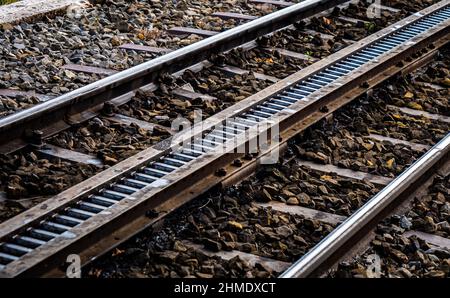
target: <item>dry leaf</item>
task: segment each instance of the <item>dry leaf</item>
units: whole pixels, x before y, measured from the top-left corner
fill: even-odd
[[[330,183],[335,185],[339,185],[339,184],[335,179],[334,180],[332,176],[327,175],[324,175],[320,176],[321,179],[326,181]]]
[[[414,94],[412,92],[408,91],[403,95],[403,98],[409,98],[407,99],[412,98],[414,97]]]
[[[399,120],[403,117],[399,114],[392,114],[392,117],[395,119]]]
[[[242,224],[239,223],[235,221],[230,221],[229,220],[228,225],[239,230],[242,230],[243,228]]]
[[[442,84],[448,87],[450,87],[450,78],[445,78],[442,82]]]
[[[373,150],[372,149],[374,146],[374,144],[372,143],[362,143],[362,144],[367,151]]]
[[[413,102],[409,102],[407,106],[410,108],[418,110],[423,110],[423,108],[420,104]]]
[[[389,169],[392,169],[393,164],[395,160],[393,159],[395,158],[393,158],[389,159],[386,163],[386,167]]]

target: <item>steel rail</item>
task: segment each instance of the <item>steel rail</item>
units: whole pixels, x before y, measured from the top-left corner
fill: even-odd
[[[158,183],[152,184],[132,194],[126,194],[113,191],[114,194],[124,197],[105,212],[101,211],[62,234],[7,265],[0,273],[7,276],[38,274],[57,269],[68,253],[79,252],[85,262],[96,256],[92,251],[114,242],[119,242],[149,222],[145,212],[166,204],[169,212],[188,198],[193,198],[198,192],[191,188],[193,184],[200,183],[210,176],[213,170],[230,163],[238,154],[221,154],[210,152],[184,165],[178,170],[166,174]],[[76,186],[0,225],[0,241],[6,243],[31,227],[35,227],[51,215],[57,215],[65,210],[74,208],[90,195],[96,195],[114,186],[124,188],[116,183],[120,179],[126,179],[146,163],[145,171],[155,171],[148,167],[156,160],[163,160],[184,140],[199,136],[210,130],[225,124],[230,117],[251,113],[252,109],[271,101],[276,101],[276,97],[287,89],[301,86],[311,78],[319,76],[332,66],[369,49],[373,45],[388,39],[399,30],[406,30],[428,16],[440,11],[448,10],[449,0],[445,0],[382,30],[339,52],[328,57],[221,112],[207,119],[186,133],[174,138],[172,145],[164,144],[146,150],[96,176],[92,177]],[[364,91],[360,86],[363,82],[373,84],[390,76],[385,73],[388,69],[397,69],[398,62],[411,56],[420,56],[429,44],[448,42],[449,19],[441,17],[441,21],[418,35],[379,56],[374,60],[337,79],[332,83],[316,91],[307,98],[293,102],[277,115],[281,131],[287,130],[297,123],[308,125],[311,115],[325,115],[319,112],[324,105],[334,108],[351,100],[355,95]],[[255,133],[250,140],[241,134],[226,143],[235,142],[229,149],[247,144],[259,136]],[[125,231],[129,231],[121,237],[114,236]],[[106,242],[101,240],[107,237],[115,238]]]
[[[450,149],[450,133],[438,143],[389,184],[329,234],[311,250],[282,274],[281,273],[280,278],[298,278],[311,276],[339,250],[343,247],[358,233],[397,199],[413,187],[419,187],[421,183],[416,183],[425,175],[429,175],[432,168],[444,161],[448,161]]]
[[[285,27],[305,18],[326,10],[348,1],[349,0],[308,0],[275,12],[218,34],[195,43],[115,74],[63,95],[6,117],[0,120],[0,146],[20,137],[24,137],[32,130],[37,130],[51,123],[66,119],[68,116],[79,113],[136,90],[153,82],[163,73],[173,73],[184,69],[208,58],[211,54],[225,51],[255,39],[266,34]]]

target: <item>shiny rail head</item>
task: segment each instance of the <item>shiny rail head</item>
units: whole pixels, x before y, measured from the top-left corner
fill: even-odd
[[[302,13],[310,11],[316,13],[343,3],[349,0],[307,0],[243,24],[174,51],[168,53],[164,55],[125,70],[53,99],[27,109],[5,117],[0,120],[0,132],[6,131],[11,125],[17,125],[24,122],[28,119],[34,119],[39,118],[42,113],[49,112],[61,107],[66,107],[71,105],[78,101],[95,96],[108,92],[113,93],[106,90],[112,90],[131,82],[142,78],[149,77],[171,67],[182,66],[172,70],[174,73],[187,67],[179,61],[189,61],[190,66],[204,59],[200,53],[209,53],[214,48],[219,48],[222,50],[227,50],[234,47],[237,40],[245,40],[247,35],[253,37],[247,41],[268,33],[268,28],[272,28],[278,24],[284,24],[281,28],[299,20],[298,16]],[[120,96],[126,93],[114,94],[116,96]],[[135,89],[145,85],[137,86],[133,85]],[[202,57],[200,60],[196,57]],[[146,85],[151,82],[145,82]]]
[[[356,50],[341,60],[331,63],[320,71],[277,93],[264,99],[254,106],[226,119],[218,128],[214,128],[202,133],[200,138],[195,142],[181,144],[177,151],[170,150],[155,160],[147,162],[147,164],[119,180],[88,196],[72,203],[65,208],[53,214],[43,221],[16,235],[10,239],[0,244],[0,265],[4,266],[3,270],[7,269],[8,265],[59,238],[66,238],[73,235],[71,230],[100,215],[108,214],[109,210],[125,200],[136,200],[141,192],[154,188],[164,188],[171,182],[166,176],[184,169],[197,160],[226,144],[251,132],[258,136],[256,128],[264,124],[273,123],[272,119],[283,113],[292,113],[291,106],[312,100],[315,93],[331,85],[352,72],[389,52],[377,51],[371,53],[367,51],[381,44],[389,44],[392,48],[404,44],[437,25],[449,19],[450,8],[447,6],[431,14],[434,22],[426,22],[428,15],[393,32],[360,49]],[[412,32],[409,37],[401,42],[391,41],[393,36],[400,32]],[[27,245],[22,239],[33,239]],[[415,24],[421,24],[420,29],[415,30]],[[351,64],[346,64],[349,58],[353,59]],[[273,106],[275,109],[267,109],[266,106]],[[231,132],[226,134],[221,131]]]
[[[415,162],[404,172],[397,177],[365,204],[323,239],[311,250],[279,276],[282,278],[302,278],[307,277],[320,267],[320,265],[332,255],[347,241],[360,230],[363,226],[368,224],[371,220],[404,192],[409,187],[417,181],[433,167],[442,162],[442,158],[449,155],[450,150],[450,133]]]

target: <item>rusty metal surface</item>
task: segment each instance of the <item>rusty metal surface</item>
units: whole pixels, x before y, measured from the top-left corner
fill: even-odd
[[[155,208],[155,210],[159,215],[155,218],[149,218],[143,215],[128,223],[115,231],[110,235],[104,237],[102,242],[87,249],[83,252],[84,260],[87,264],[93,258],[106,251],[115,247],[140,231],[164,218],[169,213],[190,200],[212,188],[217,185],[227,186],[232,185],[253,174],[260,165],[260,160],[271,153],[275,150],[282,151],[288,141],[300,132],[308,127],[331,114],[340,107],[346,104],[358,96],[364,93],[363,89],[356,92],[350,92],[341,99],[330,105],[328,113],[323,113],[318,111],[313,113],[304,121],[298,123],[282,133],[282,140],[278,148],[271,147],[266,150],[261,152],[255,159],[248,161],[242,159],[243,163],[242,167],[236,167],[230,164],[224,167],[227,174],[223,177],[219,177],[215,175],[209,175],[204,179],[192,185]],[[402,71],[395,68],[384,73],[380,73],[378,77],[373,80],[374,85],[382,82],[388,78]],[[53,270],[46,275],[49,276],[59,276],[64,273],[57,270]]]

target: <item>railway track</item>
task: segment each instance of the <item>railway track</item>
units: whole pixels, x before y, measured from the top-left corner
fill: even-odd
[[[371,250],[353,263],[342,262],[336,276],[374,277],[366,255],[373,256],[373,248],[388,260],[390,267],[383,269],[382,276],[399,277],[447,276],[449,270],[445,267],[447,248],[445,221],[445,211],[446,184],[448,180],[448,156],[444,149],[448,136],[394,181],[391,180],[429,149],[430,138],[410,139],[414,142],[392,138],[388,141],[368,132],[375,129],[378,123],[367,119],[376,116],[372,108],[380,109],[378,100],[386,97],[386,90],[391,90],[390,96],[403,98],[404,87],[413,84],[416,93],[424,82],[420,80],[400,78],[375,88],[370,98],[362,97],[354,104],[335,113],[333,118],[322,121],[288,146],[287,153],[276,166],[263,166],[256,176],[232,186],[209,192],[198,201],[178,211],[167,219],[160,231],[148,230],[96,261],[86,269],[85,276],[92,277],[271,277],[286,269],[300,256],[306,254],[300,263],[283,273],[284,277],[310,276],[303,271],[322,264],[325,260],[311,260],[311,255],[319,254],[326,248],[335,247],[336,233],[352,233],[361,227],[366,233],[374,226],[363,223],[369,218],[361,217],[360,224],[336,230],[326,238],[324,237],[350,216],[349,221],[355,223],[355,216],[373,212],[382,218],[393,213],[390,225],[382,224],[378,233],[369,235],[377,237]],[[441,198],[431,200],[422,194],[433,180],[435,184],[434,196]],[[431,66],[416,72],[412,77],[441,70]],[[356,246],[364,252],[365,244],[353,239],[344,248]],[[349,120],[348,115],[367,115],[364,123]],[[360,150],[368,161],[355,170]],[[325,143],[332,148],[330,153],[324,148],[309,148],[310,144]],[[385,107],[384,111],[398,117],[400,108]],[[332,166],[349,156],[353,165]],[[380,244],[380,237],[392,243],[393,250],[384,250],[385,244]],[[423,125],[423,131],[435,131],[434,124]],[[423,224],[428,212],[422,206],[426,203],[433,212]],[[241,177],[224,182],[224,186],[234,185]],[[410,266],[406,254],[418,253],[422,258],[410,256]],[[432,163],[429,159],[437,161],[436,168],[427,169]],[[356,252],[353,248],[345,257],[349,259]],[[408,121],[408,115],[400,112],[403,121]],[[384,148],[374,152],[366,146]],[[412,243],[420,243],[420,248],[412,249]],[[328,265],[320,269],[322,273],[330,269]],[[323,155],[333,160],[324,163]],[[417,196],[412,206],[405,206],[404,199],[408,205]],[[400,91],[392,92],[392,86],[397,86]],[[390,131],[397,126],[386,124]],[[400,211],[393,208],[400,203]],[[404,191],[413,184],[413,190]],[[366,208],[358,209],[368,201]],[[396,165],[390,163],[393,156]],[[361,125],[370,126],[361,130]],[[346,152],[347,156],[338,157]],[[391,182],[386,189],[380,190]],[[340,250],[339,257],[344,255]],[[317,247],[309,251],[317,243]]]
[[[240,182],[238,187],[232,186],[209,192],[198,201],[181,209],[167,219],[160,231],[151,230],[142,233],[86,268],[85,277],[184,277],[188,276],[205,277],[271,277],[286,269],[294,260],[308,252],[304,258],[325,247],[331,247],[335,244],[325,241],[309,252],[311,248],[354,212],[364,212],[358,209],[377,193],[376,202],[383,194],[378,192],[398,174],[404,171],[404,163],[410,163],[428,150],[422,143],[428,143],[426,139],[406,143],[400,139],[380,140],[380,136],[362,132],[359,128],[363,123],[348,121],[348,115],[374,115],[370,108],[379,107],[377,100],[393,85],[405,86],[411,83],[418,87],[422,83],[414,80],[403,82],[401,78],[375,88],[371,102],[362,97],[349,107],[339,110],[331,120],[324,120],[289,145],[277,166],[263,166],[256,176]],[[444,269],[437,267],[431,269],[427,263],[418,260],[414,266],[427,268],[415,276],[446,276],[445,261],[445,239],[421,232],[411,227],[406,216],[395,215],[391,231],[384,225],[381,233],[391,233],[392,242],[411,241],[420,241],[426,259],[436,253]],[[373,159],[368,157],[367,167],[372,160],[377,169],[369,171],[378,175],[368,174],[366,169],[347,169],[343,166],[337,167],[318,159],[307,160],[317,150],[337,162],[342,151],[351,153],[351,161],[356,164],[359,151],[374,155],[366,146],[383,146]],[[448,176],[448,159],[440,148],[429,152],[414,165],[430,166],[428,154],[442,161],[440,170],[425,171],[416,169],[411,172],[429,182],[420,185],[419,195],[436,176],[438,183],[445,183]],[[364,277],[372,277],[370,270],[361,270],[358,264],[370,265],[366,259],[367,255],[373,256],[371,251],[355,264],[342,266],[338,272],[339,276],[352,274]],[[383,191],[392,200],[397,194],[391,190],[397,187],[403,196],[407,178],[406,172]],[[440,228],[445,222],[445,211],[440,220],[435,218],[434,231],[445,237],[446,230]],[[320,144],[324,142],[333,149],[331,153],[321,148],[310,149],[307,143]],[[330,145],[334,142],[345,143],[359,139],[359,145]],[[305,269],[319,263],[305,261],[299,268]],[[401,214],[390,205],[386,212]],[[390,165],[391,153],[395,154],[395,166]],[[377,203],[372,202],[366,210],[376,209]],[[436,71],[435,67],[426,67],[422,72]],[[391,272],[389,276],[406,277],[406,275]],[[414,204],[420,208],[422,200],[417,194],[418,200]],[[404,239],[419,234],[419,239],[406,240]],[[402,264],[397,262],[395,268],[402,272]],[[368,121],[370,130],[378,124]],[[281,276],[290,276],[295,267]],[[443,249],[425,249],[438,245]],[[233,178],[223,185],[233,185]],[[438,191],[445,193],[445,185]],[[433,129],[427,125],[423,131]],[[402,114],[405,122],[409,116]],[[429,207],[435,202],[428,200]],[[371,228],[361,224],[357,227]],[[396,254],[402,256],[399,252],[393,249]],[[430,244],[422,243],[430,240]]]
[[[276,5],[252,3],[252,1],[237,1],[225,2],[213,1],[191,1],[171,2],[165,5],[159,1],[101,1],[95,4],[96,1],[78,1],[82,4],[70,6],[67,13],[63,15],[30,22],[8,20],[8,12],[4,21],[0,12],[4,45],[2,53],[1,94],[5,96],[18,97],[23,105],[15,108],[19,109],[33,105],[34,101],[46,100],[79,88],[121,70],[126,69],[202,39],[279,9],[283,6]],[[72,1],[64,1],[62,5],[66,6]]]
[[[171,211],[219,182],[232,181],[247,172],[278,145],[269,136],[269,149],[261,152],[252,160],[239,160],[243,157],[252,159],[244,153],[233,153],[234,149],[250,143],[264,132],[279,126],[283,145],[296,134],[382,81],[395,74],[416,67],[434,55],[434,51],[448,42],[447,2],[443,1],[372,35],[357,42],[353,42],[346,48],[286,78],[276,78],[274,85],[232,105],[196,125],[192,129],[172,137],[170,145],[167,141],[145,150],[41,204],[0,225],[3,254],[4,267],[2,273],[8,276],[27,274],[51,275],[64,273],[60,266],[69,252],[80,253],[83,262],[89,262],[99,254],[119,244],[138,231],[164,217]],[[7,118],[2,122],[5,133],[12,127],[15,135],[27,125],[37,125],[36,116],[45,105],[30,109],[31,113],[20,113]],[[62,107],[63,100],[70,99],[70,95],[59,99],[59,106],[50,101],[46,108],[56,109]],[[42,134],[34,133],[31,137],[39,151]],[[108,104],[103,112],[110,115],[115,111]],[[163,77],[162,83],[169,85],[175,79]],[[226,154],[215,152],[226,143]],[[284,11],[287,15],[297,7],[293,7]],[[435,9],[441,9],[431,16],[426,16]],[[265,119],[274,117],[275,121],[267,123]],[[111,92],[106,96],[113,97],[118,94]],[[263,74],[266,81],[270,81],[269,75]],[[126,94],[128,90],[123,88],[119,92]],[[183,75],[192,76],[192,70]],[[233,227],[239,229],[239,224],[235,222]],[[236,50],[226,54],[236,55]],[[224,58],[220,55],[214,59],[220,60]],[[255,126],[261,131],[252,131]],[[192,143],[196,138],[202,141]],[[268,38],[264,42],[274,42]],[[433,49],[427,48],[432,43]]]
[[[26,150],[7,156],[2,163],[3,172],[19,175],[10,179],[9,175],[3,177],[3,197],[12,198],[38,198],[15,204],[11,204],[2,220],[10,217],[28,206],[40,201],[44,197],[55,194],[101,170],[105,166],[110,166],[155,143],[172,133],[170,124],[179,115],[193,122],[195,117],[194,110],[201,109],[204,116],[209,116],[260,90],[273,82],[298,68],[303,67],[343,46],[342,42],[325,39],[327,42],[314,58],[288,50],[285,55],[274,57],[273,50],[266,52],[270,47],[264,46],[263,52],[254,42],[247,45],[249,56],[255,56],[253,67],[278,65],[277,77],[259,73],[245,74],[252,68],[240,69],[232,65],[228,67],[210,67],[200,72],[198,79],[188,70],[175,84],[171,78],[165,83],[159,84],[161,88],[152,92],[139,92],[134,98],[132,93],[115,99],[103,109],[95,103],[84,100],[77,107],[78,111],[74,111],[74,105],[64,100],[54,105],[50,103],[40,111],[28,110],[21,115],[31,123],[23,125],[17,119],[8,124],[10,118],[4,120],[2,153],[17,152],[16,150],[30,144],[39,146],[41,150]],[[310,51],[317,46],[309,41],[312,37],[309,27],[305,29],[309,32],[299,34],[299,30],[288,28],[288,31],[280,31],[278,37],[266,42],[272,43],[282,51],[284,46],[275,44],[291,34],[298,34],[294,41],[302,42],[305,49]],[[236,50],[227,57],[219,56],[215,60],[238,58],[248,53],[241,50]],[[30,175],[23,175],[23,168],[40,168]],[[197,72],[212,63],[203,63],[194,67],[192,71]],[[71,100],[79,100],[79,95],[86,91],[80,91],[73,96]],[[20,131],[11,130],[9,125],[16,123]],[[45,174],[49,179],[40,180],[37,175]],[[285,62],[292,64],[289,68],[279,66]],[[66,111],[54,112],[54,108],[70,109]],[[86,124],[82,123],[96,116],[101,116]],[[340,23],[332,26],[348,28]],[[369,34],[360,27],[361,34]],[[205,90],[205,84],[214,86]],[[42,146],[43,139],[47,139],[45,146]],[[61,158],[63,163],[53,162]],[[78,164],[80,168],[73,168],[73,164]],[[117,104],[119,109],[111,111]],[[296,55],[295,60],[288,55]],[[158,88],[152,85],[149,90]],[[271,64],[263,65],[267,60]],[[243,86],[238,89],[232,86]],[[336,49],[329,48],[338,45]],[[167,113],[167,108],[173,112]]]
[[[19,176],[19,180],[3,176],[0,192],[0,197],[12,199],[16,198],[28,199],[18,204],[9,203],[1,220],[6,219],[50,195],[54,194],[96,173],[104,166],[110,166],[140,150],[159,141],[171,133],[170,122],[179,114],[193,121],[192,113],[196,109],[202,109],[207,117],[235,102],[234,96],[239,100],[270,84],[263,79],[257,79],[252,75],[242,74],[243,70],[235,69],[225,71],[215,70],[214,75],[222,77],[228,73],[227,79],[216,84],[231,85],[243,85],[243,90],[219,90],[223,95],[207,92],[212,95],[199,93],[203,90],[195,86],[194,92],[188,88],[175,88],[168,93],[156,90],[155,94],[140,93],[134,98],[132,93],[118,99],[119,103],[113,101],[112,106],[119,104],[121,110],[111,114],[111,104],[105,108],[107,117],[96,119],[95,123],[81,124],[97,115],[101,105],[83,106],[78,112],[72,110],[75,105],[70,105],[70,112],[61,114],[51,121],[49,117],[58,113],[47,113],[55,107],[44,108],[43,113],[36,120],[45,118],[48,124],[30,124],[32,128],[15,135],[8,129],[4,130],[2,153],[16,152],[3,159],[1,167],[4,173],[13,173]],[[41,139],[46,139],[50,141],[40,150],[27,150],[18,152],[15,150],[34,143],[41,144]],[[23,176],[22,168],[40,168],[36,172]],[[52,135],[71,127],[75,128],[49,140]],[[96,134],[105,134],[104,138],[98,141],[94,138]],[[32,119],[32,110],[27,110],[25,118]],[[40,180],[37,175],[44,174],[50,179]],[[175,110],[168,116],[166,112],[168,108]],[[225,102],[222,103],[215,99],[214,95]],[[148,89],[153,90],[158,86],[152,85]],[[83,91],[71,99],[79,98]],[[63,163],[55,162],[59,158],[63,159]],[[207,80],[207,72],[201,80]],[[79,170],[74,168],[74,164],[79,165]],[[129,104],[122,104],[133,99]],[[239,70],[239,74],[232,73]],[[145,100],[139,99],[146,96]],[[11,133],[8,137],[7,130]]]
[[[339,21],[339,12],[336,17],[313,20],[314,24],[299,26],[299,30],[291,27],[279,32],[273,38],[261,40],[262,48],[252,41],[241,49],[237,49],[225,57],[221,55],[213,59],[216,63],[203,62],[184,72],[182,77],[177,80],[170,78],[161,84],[147,86],[150,91],[140,92],[135,96],[131,93],[112,100],[102,111],[102,96],[96,96],[94,101],[81,99],[89,94],[86,89],[65,95],[58,100],[3,120],[1,153],[13,152],[30,144],[42,146],[42,139],[47,139],[47,144],[40,150],[35,150],[32,155],[27,154],[19,154],[5,160],[2,167],[4,172],[20,172],[18,167],[24,167],[57,168],[58,172],[77,177],[75,180],[65,178],[61,183],[61,175],[51,175],[51,171],[45,170],[50,179],[42,181],[33,177],[20,177],[19,181],[10,181],[9,177],[4,178],[4,190],[8,198],[38,197],[52,195],[99,171],[101,167],[113,165],[136,152],[157,142],[171,133],[171,124],[179,115],[193,122],[195,117],[194,110],[201,109],[204,116],[211,116],[293,72],[304,67],[371,33],[363,27],[354,28],[348,24],[348,15],[359,12],[363,18],[367,5],[343,10],[341,14],[347,23]],[[392,9],[384,9],[389,17],[376,23],[380,26],[388,24],[406,14],[397,10],[391,17]],[[330,28],[338,31],[340,35],[354,35],[353,40],[341,40],[339,36],[330,38]],[[307,53],[315,53],[311,56],[289,50],[290,43],[286,43],[286,38]],[[62,165],[47,162],[56,158],[66,160]],[[88,164],[81,166],[81,171],[73,171],[73,163]],[[310,5],[299,18],[313,12]],[[95,93],[103,88],[94,87],[90,92]],[[82,124],[96,116],[101,116],[94,121]],[[231,62],[229,66],[222,64],[224,59]],[[256,24],[257,28],[265,26],[266,22]],[[111,98],[122,93],[108,94]],[[244,69],[235,66],[243,63]],[[153,61],[155,68],[159,65],[157,61]],[[216,43],[214,39],[205,45]],[[101,85],[108,85],[107,81],[102,81]],[[229,41],[228,36],[220,40]],[[103,135],[100,140],[96,139],[98,135]],[[273,66],[277,71],[269,71]],[[130,127],[130,122],[138,126]],[[167,108],[173,112],[167,114]],[[189,66],[192,61],[187,59]],[[275,29],[269,26],[267,30]],[[289,16],[289,12],[282,17]],[[160,86],[160,90],[153,90]],[[5,186],[12,184],[11,188]]]
[[[301,265],[297,265],[283,273],[283,277],[310,276],[302,272],[293,274],[299,267],[303,270],[320,265],[318,261],[305,260],[324,249],[334,247],[334,233],[339,233],[338,229],[319,243],[330,232],[350,215],[350,223],[359,212],[370,213],[377,209],[381,198],[401,204],[398,194],[405,198],[405,187],[418,184],[415,179],[420,178],[424,182],[415,193],[409,194],[410,204],[414,194],[418,199],[413,203],[417,213],[411,221],[391,204],[383,211],[393,215],[390,226],[382,225],[376,237],[391,240],[393,246],[389,272],[384,272],[382,276],[399,277],[447,276],[448,270],[445,266],[448,244],[446,240],[445,213],[438,211],[442,204],[445,209],[446,184],[448,180],[448,158],[443,149],[448,137],[430,151],[385,189],[379,192],[396,174],[404,171],[403,162],[410,163],[429,149],[419,143],[428,143],[426,139],[407,142],[398,139],[380,140],[379,136],[363,132],[357,127],[362,123],[349,121],[347,115],[373,114],[369,107],[379,107],[376,99],[382,97],[389,88],[397,84],[401,87],[413,83],[418,89],[422,82],[408,79],[405,83],[401,78],[376,88],[369,102],[363,96],[354,104],[335,113],[333,120],[324,120],[288,146],[287,153],[276,166],[263,166],[256,176],[240,182],[238,187],[232,186],[209,192],[198,201],[181,209],[167,219],[162,229],[146,231],[116,249],[87,268],[85,273],[87,277],[253,277],[272,277],[284,270],[300,255],[306,254]],[[385,147],[375,154],[376,176],[366,173],[367,169],[352,170],[323,163],[323,160],[307,161],[312,152],[307,143],[319,144],[325,141],[332,149],[332,153],[316,148],[323,155],[338,161],[338,151],[352,152],[352,162],[357,163],[357,153],[361,151],[373,154],[366,146]],[[355,263],[342,263],[337,276],[347,276],[374,277],[366,257],[374,254],[372,249]],[[410,260],[413,274],[401,265],[407,257],[401,253],[412,249],[406,244],[419,242],[421,247],[412,251],[422,255],[422,259]],[[437,186],[433,196],[441,198],[431,201],[421,194],[433,180]],[[434,222],[423,226],[423,218],[427,212],[423,207],[424,201],[433,211]],[[329,143],[353,141],[360,138],[359,145],[333,145]],[[349,232],[357,227],[371,230],[371,226],[362,223],[351,228],[345,227],[342,231]],[[383,251],[384,246],[375,241],[374,249],[381,255],[391,253]],[[442,164],[433,169],[426,170],[431,164],[430,159],[440,160]],[[390,165],[391,153],[395,154],[395,166]],[[418,73],[438,70],[433,67],[428,67]],[[376,194],[366,208],[358,209]],[[360,243],[353,239],[346,249]],[[402,209],[411,210],[410,206],[402,205]],[[319,135],[322,140],[315,139],[313,135]],[[224,185],[233,185],[234,181],[230,181]],[[426,125],[424,131],[433,129]],[[377,125],[372,122],[368,129]],[[372,158],[367,158],[369,167]],[[398,264],[397,258],[404,258]],[[430,235],[431,229],[436,235]],[[308,252],[317,243],[317,247]],[[328,237],[333,240],[327,243]]]

